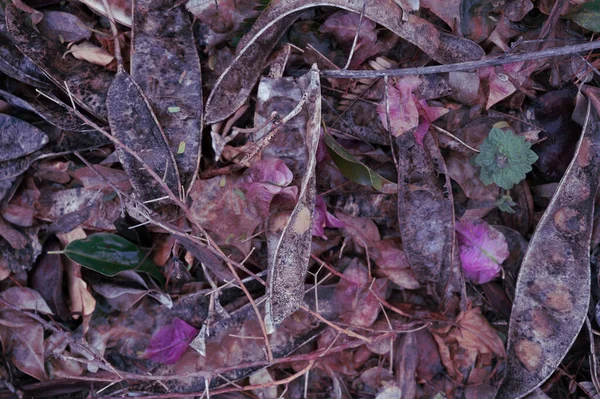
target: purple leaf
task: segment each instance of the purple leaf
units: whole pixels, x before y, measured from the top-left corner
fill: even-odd
[[[498,273],[501,269],[500,265],[509,255],[508,245],[504,236],[497,230],[492,227],[482,220],[477,221],[457,222],[456,225],[457,237],[459,245],[461,262],[466,277],[480,284],[486,283],[492,280]]]
[[[175,364],[187,350],[189,344],[197,335],[199,331],[182,320],[178,318],[174,318],[170,324],[163,327],[153,335],[143,357],[160,363],[169,364]]]

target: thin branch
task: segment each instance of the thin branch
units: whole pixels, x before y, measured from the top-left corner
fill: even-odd
[[[322,70],[320,73],[322,77],[329,78],[343,78],[348,79],[371,78],[381,78],[385,76],[392,76],[396,77],[400,76],[419,75],[443,73],[458,71],[464,71],[489,66],[503,65],[523,61],[561,56],[580,53],[600,48],[600,41],[596,41],[586,43],[546,49],[539,51],[507,55],[475,61],[471,61],[451,64],[411,68],[383,70],[379,71],[375,70]]]

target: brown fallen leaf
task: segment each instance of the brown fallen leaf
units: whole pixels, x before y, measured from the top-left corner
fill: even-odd
[[[21,371],[43,382],[49,378],[45,370],[44,361],[44,329],[42,325],[27,316],[16,311],[7,309],[0,312],[0,338],[4,353],[9,354],[12,363]]]
[[[47,39],[39,34],[30,26],[25,23],[24,16],[19,14],[15,6],[11,4],[5,8],[7,29],[15,46],[35,63],[50,79],[58,87],[66,93],[71,95],[74,101],[86,110],[102,120],[107,120],[106,98],[109,86],[112,79],[113,73],[99,66],[84,61],[62,56],[65,51],[64,47],[60,44]]]
[[[588,117],[573,159],[561,181],[557,190],[540,221],[530,242],[519,273],[510,321],[507,347],[508,357],[507,370],[496,397],[510,399],[523,397],[545,382],[555,370],[572,345],[584,322],[589,304],[590,290],[590,265],[589,256],[595,195],[597,191],[600,172],[600,128],[598,92],[584,89],[589,99]]]

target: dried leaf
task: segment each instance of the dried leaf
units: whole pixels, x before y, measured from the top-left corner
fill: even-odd
[[[109,0],[108,4],[115,21],[119,22],[125,26],[130,27],[132,26],[132,20],[131,16],[132,8],[132,4],[131,0]],[[82,0],[80,1],[89,7],[96,12],[104,16],[108,16],[107,15],[104,5],[103,0]]]
[[[4,290],[1,294],[2,298],[7,302],[23,310],[29,310],[39,312],[44,314],[51,315],[52,312],[44,300],[38,292],[30,288],[24,287],[11,287]]]
[[[106,66],[114,60],[114,56],[104,49],[98,46],[93,43],[88,41],[85,41],[80,43],[69,46],[69,50],[67,53],[80,60],[84,60],[90,63],[101,66]]]
[[[117,146],[116,150],[124,169],[127,173],[136,192],[143,201],[155,200],[166,195],[159,183],[143,170],[147,165],[162,178],[173,193],[179,197],[181,184],[173,155],[170,150],[167,140],[149,104],[138,85],[127,73],[121,70],[116,76],[112,83],[108,92],[107,105],[110,125],[113,136],[144,160],[145,166],[123,149]],[[154,202],[152,206],[157,206],[162,202]]]
[[[271,158],[255,162],[250,169],[250,173],[246,178],[243,187],[245,189],[246,199],[250,205],[257,208],[258,214],[265,218],[269,213],[269,209],[271,202],[275,196],[282,196],[292,201],[297,201],[298,190],[296,186],[287,187],[292,181],[293,177],[291,172],[282,160]]]
[[[549,205],[541,219],[531,240],[519,273],[509,328],[507,350],[509,356],[504,379],[496,398],[520,398],[537,388],[554,372],[576,338],[584,322],[589,304],[590,288],[590,265],[589,256],[595,195],[597,191],[600,172],[600,161],[597,156],[600,152],[600,122],[598,115],[600,105],[596,92],[588,90],[586,94],[592,106],[588,105],[588,117],[574,157]]]
[[[89,40],[92,34],[92,30],[85,25],[77,16],[70,13],[58,11],[46,11],[43,18],[36,26],[41,33],[46,37],[54,41],[61,42],[74,42],[84,40]]]
[[[13,5],[9,4],[5,9],[7,27],[15,46],[34,62],[59,88],[67,93],[66,84],[73,100],[86,110],[102,120],[107,120],[106,97],[113,74],[102,67],[69,57],[62,56],[65,51],[63,46],[40,35],[30,26],[25,23],[24,18]]]
[[[79,117],[75,116],[67,106],[59,100],[59,105],[52,101],[48,100],[41,96],[37,98],[28,101],[4,90],[0,90],[0,97],[13,107],[20,108],[35,113],[49,123],[63,130],[74,131],[90,131],[93,129],[84,123]]]
[[[0,137],[0,162],[16,159],[32,153],[41,148],[48,143],[48,136],[40,130],[26,122],[11,116],[0,114],[0,130],[2,134]]]
[[[4,353],[10,356],[11,362],[21,371],[41,381],[47,380],[44,364],[44,349],[43,345],[44,337],[44,330],[42,326],[32,319],[15,311],[4,310],[0,315],[0,337]],[[5,321],[9,321],[11,326],[5,325]]]
[[[457,222],[455,226],[460,250],[460,257],[465,276],[479,284],[483,284],[492,280],[498,273],[501,269],[500,265],[508,257],[509,253],[508,245],[503,235],[483,220],[473,221]]]
[[[308,160],[305,174],[302,179],[298,202],[284,227],[274,252],[271,248],[273,263],[269,265],[269,294],[266,306],[266,323],[271,332],[299,307],[304,297],[304,282],[310,258],[316,189],[316,155],[320,134],[321,108],[321,97],[319,75],[318,68],[314,64],[311,72],[298,79],[298,84],[304,92],[303,97],[306,101],[306,113],[297,117],[306,119],[306,145],[308,156]]]
[[[356,13],[362,13],[363,4],[362,0],[328,0],[324,1],[288,0],[272,1],[255,23],[250,32],[243,37],[238,46],[239,50],[236,59],[221,76],[210,94],[206,107],[206,121],[210,124],[225,119],[244,103],[261,72],[267,55],[272,49],[276,41],[305,9],[321,6],[335,6]],[[433,24],[411,14],[406,22],[398,18],[399,7],[386,0],[371,0],[365,7],[365,17],[384,26],[402,38],[414,44],[438,62],[447,63],[476,60],[484,55],[483,51],[475,42],[438,31]]]
[[[48,89],[53,86],[42,70],[41,70],[28,58],[13,45],[10,36],[7,31],[5,14],[3,7],[0,7],[0,71],[13,78],[26,84],[43,89]]]
[[[198,172],[202,137],[202,83],[199,58],[193,34],[189,15],[182,6],[174,7],[171,0],[136,0],[134,4],[133,33],[131,63],[131,76],[140,87],[160,122],[176,162],[185,193],[189,190]]]

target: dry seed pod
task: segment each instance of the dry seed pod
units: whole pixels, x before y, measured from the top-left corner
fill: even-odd
[[[588,310],[590,294],[590,260],[589,256],[595,196],[597,191],[600,171],[600,121],[598,117],[599,100],[589,91],[588,96],[594,107],[588,108],[588,116],[573,159],[561,181],[556,192],[538,225],[525,255],[517,282],[510,322],[507,347],[508,361],[505,376],[496,398],[501,399],[521,398],[534,390],[550,377],[570,348],[582,327]]]

